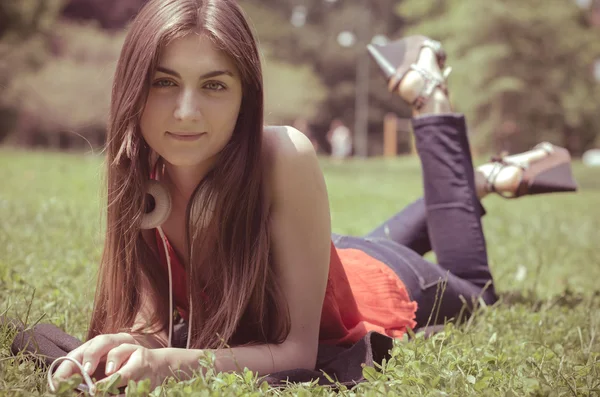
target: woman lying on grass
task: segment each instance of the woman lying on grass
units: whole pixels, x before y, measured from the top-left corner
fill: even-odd
[[[570,156],[564,149],[545,143],[528,152],[495,160],[474,170],[463,115],[453,113],[445,84],[444,55],[439,43],[417,36],[368,49],[389,80],[389,90],[413,105],[415,140],[423,168],[424,196],[364,237],[332,235],[326,186],[312,144],[301,132],[289,127],[264,127],[261,66],[255,39],[235,0],[151,0],[133,21],[117,66],[113,89],[107,148],[108,195],[107,232],[88,340],[68,354],[98,379],[118,372],[122,384],[150,377],[155,386],[178,369],[190,375],[207,348],[215,353],[217,371],[232,371],[246,367],[260,375],[291,369],[314,369],[319,343],[350,346],[371,331],[398,338],[408,330],[466,315],[478,297],[490,305],[496,301],[480,218],[484,212],[479,200],[493,191],[511,197],[576,189],[570,173]],[[79,370],[72,362],[63,361],[54,374],[54,379],[65,379]],[[434,250],[438,264],[423,259],[424,253]],[[442,306],[433,311],[437,293]]]

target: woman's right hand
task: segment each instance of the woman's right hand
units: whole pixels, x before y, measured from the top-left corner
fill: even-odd
[[[134,344],[139,345],[138,341],[130,334],[126,333],[120,333],[116,334],[109,334],[99,335],[91,339],[69,353],[67,355],[82,364],[86,372],[90,375],[94,374],[98,368],[99,364],[103,361],[110,350],[123,344]],[[69,361],[65,361],[59,365],[53,376],[53,380],[64,380],[79,372],[78,367],[73,363]],[[104,377],[105,372],[96,376],[96,381]]]

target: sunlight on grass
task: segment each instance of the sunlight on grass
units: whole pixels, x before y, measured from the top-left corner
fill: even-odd
[[[345,394],[374,396],[388,393],[406,395],[490,395],[598,395],[600,388],[600,288],[597,281],[600,277],[600,169],[586,169],[577,164],[576,175],[582,190],[577,194],[547,195],[510,200],[490,196],[483,203],[487,211],[484,222],[490,260],[501,302],[492,308],[483,308],[468,322],[459,326],[448,325],[445,331],[428,340],[397,341],[392,357],[380,371],[365,371],[372,379]],[[41,153],[0,149],[0,229],[0,312],[33,323],[37,321],[53,323],[79,338],[84,337],[92,305],[96,271],[102,248],[103,160],[96,155]],[[377,159],[365,161],[355,160],[341,165],[322,160],[330,197],[334,232],[358,235],[366,233],[421,195],[420,164],[416,158],[400,158],[393,160]],[[286,390],[270,390],[251,380],[251,374],[210,374],[189,383],[172,383],[166,388],[176,395],[190,395],[194,392],[228,395],[257,394],[284,395],[330,395],[330,389],[301,384]],[[46,393],[45,385],[30,363],[19,363],[10,357],[11,330],[0,328],[0,395],[32,396]],[[141,385],[138,392],[128,395],[145,395]]]

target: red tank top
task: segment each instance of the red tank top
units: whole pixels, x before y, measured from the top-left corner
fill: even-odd
[[[342,345],[348,345],[357,341],[370,331],[374,331],[396,338],[401,338],[409,327],[414,328],[417,303],[410,299],[404,284],[391,268],[360,250],[354,249],[337,249],[332,242],[331,249],[329,274],[321,318],[319,340],[323,343]],[[184,319],[187,319],[189,307],[186,286],[186,273],[181,261],[167,240],[167,249],[171,260],[174,300],[174,305]],[[158,231],[156,231],[156,239],[159,253],[164,269],[168,272],[164,248]]]

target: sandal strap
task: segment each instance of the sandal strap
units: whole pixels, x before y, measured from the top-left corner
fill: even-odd
[[[419,39],[417,51],[413,54],[416,58],[422,48],[426,47],[432,50],[436,56],[440,70],[446,69],[445,66],[447,55],[441,43],[438,41],[423,37]],[[401,61],[401,65],[396,68],[396,69],[388,79],[388,90],[392,91],[396,90],[398,86],[407,73],[411,70],[411,66],[404,66]],[[404,46],[408,46],[410,40],[416,39],[416,37],[410,37],[399,41],[399,43],[403,41],[408,40]],[[387,64],[390,62],[386,60],[385,68],[393,67]],[[446,73],[443,77],[447,77]],[[405,49],[401,50],[405,52]]]
[[[492,156],[491,161],[494,165],[494,167],[490,173],[486,181],[486,190],[491,193],[495,193],[506,199],[511,199],[519,197],[518,193],[511,195],[497,191],[495,188],[495,183],[498,176],[503,169],[507,166],[515,166],[520,168],[524,171],[521,173],[520,180],[518,186],[520,187],[523,181],[524,173],[527,167],[523,165],[516,162],[507,161],[503,156]]]
[[[438,59],[440,65],[440,69],[444,69],[445,62],[447,57],[446,53],[442,46],[441,42],[435,40],[429,39],[425,39],[422,44],[421,47],[427,47],[431,49],[436,55]]]
[[[547,142],[543,142],[534,146],[534,149],[540,149],[544,150],[547,154],[552,154],[554,151],[554,147],[551,143]]]
[[[502,170],[507,164],[501,161],[503,159],[497,160],[492,159],[494,166],[490,174],[486,180],[486,190],[491,193],[496,193],[500,194],[500,192],[496,191],[495,187],[495,183],[498,176]]]
[[[429,98],[433,93],[438,86],[447,94],[447,88],[444,77],[440,78],[434,75],[428,70],[423,68],[416,64],[411,64],[410,69],[420,73],[424,80],[424,85],[417,97],[411,105],[417,110],[421,109],[426,103]]]

